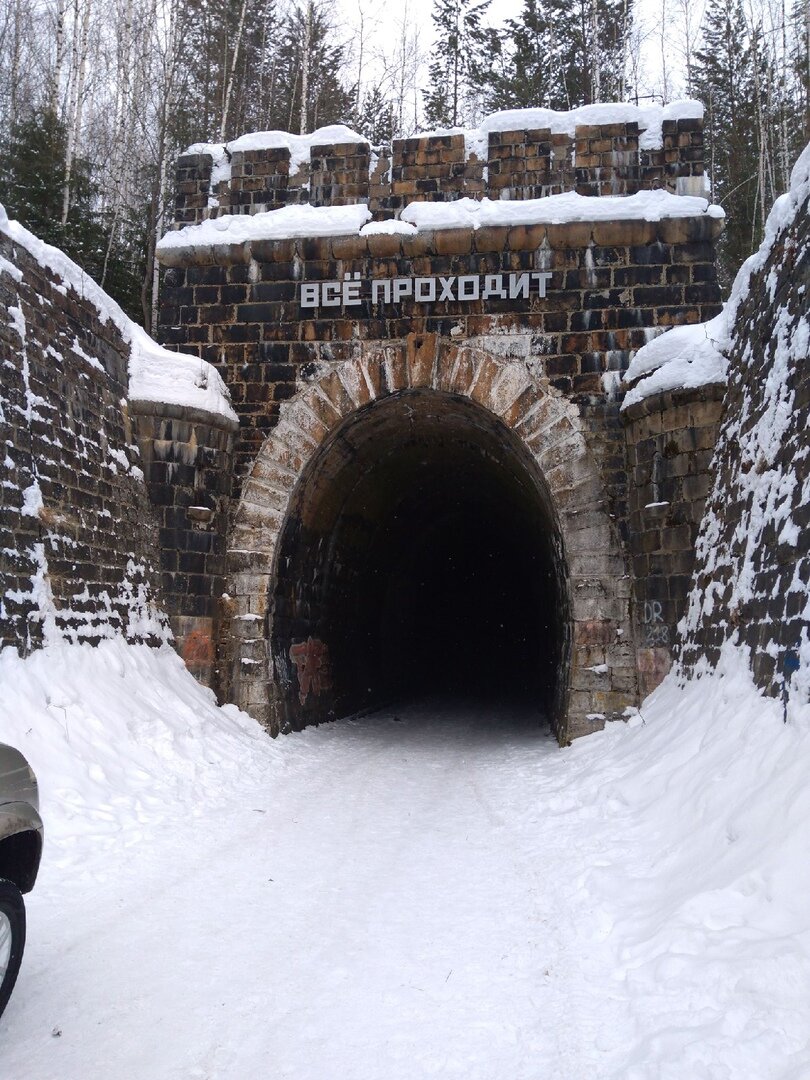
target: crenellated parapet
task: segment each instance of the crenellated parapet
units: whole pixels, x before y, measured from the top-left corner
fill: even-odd
[[[389,146],[375,147],[348,129],[324,129],[324,134],[337,131],[339,141],[319,141],[317,136],[292,136],[272,131],[242,138],[226,146],[198,146],[178,160],[175,222],[189,224],[225,214],[254,214],[301,202],[321,206],[367,203],[375,218],[397,217],[404,206],[415,201],[449,202],[463,197],[517,200],[534,199],[570,191],[589,196],[624,195],[660,188],[679,194],[703,194],[703,120],[692,102],[688,108],[660,110],[652,120],[649,111],[627,106],[591,106],[564,115],[536,109],[495,115],[478,130],[429,133],[395,141]],[[574,123],[571,118],[593,119],[602,115],[610,122]],[[529,126],[540,118],[546,126]]]

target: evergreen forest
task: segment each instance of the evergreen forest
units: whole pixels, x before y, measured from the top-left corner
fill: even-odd
[[[635,10],[634,0],[524,0],[502,19],[493,0],[433,0],[429,20],[412,2],[342,5],[327,0],[0,0],[0,199],[9,215],[77,260],[138,321],[154,332],[158,275],[153,249],[171,218],[174,162],[193,142],[224,142],[249,131],[280,129],[297,133],[344,122],[378,143],[436,128],[473,126],[491,111],[539,106],[565,110],[596,101],[667,102],[683,97],[698,98],[705,106],[706,158],[711,197],[727,210],[727,227],[720,247],[720,278],[727,287],[741,262],[758,245],[772,201],[786,189],[793,160],[810,137],[810,0],[660,0],[656,16]]]

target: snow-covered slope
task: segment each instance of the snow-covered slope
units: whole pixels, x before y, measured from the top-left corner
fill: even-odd
[[[42,650],[24,661],[6,653],[1,662],[0,735],[22,747],[39,773],[48,838],[41,879],[29,900],[29,944],[20,982],[0,1026],[3,1048],[0,1075],[29,1080],[151,1080],[186,1077],[234,1080],[266,1075],[293,1080],[416,1080],[433,1077],[581,1080],[802,1080],[810,1074],[810,862],[810,708],[793,703],[785,726],[779,703],[759,696],[745,654],[729,645],[716,671],[681,688],[671,679],[646,702],[641,714],[561,750],[521,718],[481,708],[461,712],[429,706],[316,728],[273,742],[235,709],[218,710],[170,651],[106,642],[96,649],[78,646]]]
[[[766,240],[738,274],[729,304],[728,383],[718,444],[713,463],[715,479],[697,541],[694,585],[682,627],[684,660],[689,670],[716,662],[725,640],[739,640],[749,648],[758,685],[780,694],[786,680],[794,693],[806,701],[810,687],[810,364],[810,145],[794,167],[790,191],[776,202],[767,223]]]
[[[159,648],[127,644],[121,637],[100,642],[96,647],[59,644],[39,649],[23,660],[10,648],[0,651],[0,739],[22,748],[39,777],[48,839],[47,865],[52,861],[65,866],[137,841],[146,827],[154,827],[169,814],[194,813],[207,802],[226,791],[240,774],[251,775],[252,755],[272,755],[272,745],[260,725],[232,706],[217,708],[212,692],[200,686],[188,673],[181,659],[169,644]]]

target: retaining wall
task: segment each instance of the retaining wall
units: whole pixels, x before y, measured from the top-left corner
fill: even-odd
[[[796,166],[791,192],[774,206],[762,251],[744,269],[735,289],[743,291],[733,329],[729,374],[717,451],[713,464],[714,479],[696,545],[697,559],[692,592],[683,626],[682,665],[686,673],[717,662],[723,643],[731,638],[750,648],[752,669],[760,687],[776,695],[792,672],[791,654],[810,668],[810,544],[810,315],[807,308],[810,284],[810,148]]]
[[[58,639],[93,642],[117,632],[131,640],[152,642],[168,636],[168,628],[158,609],[160,600],[157,523],[148,499],[126,396],[129,348],[112,322],[103,320],[95,308],[0,230],[0,345],[2,352],[0,400],[0,643],[26,651]]]

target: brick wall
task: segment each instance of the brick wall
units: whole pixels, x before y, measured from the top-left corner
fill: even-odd
[[[155,405],[150,413],[145,411],[146,403],[139,402],[137,418],[137,437],[149,495],[157,520],[163,606],[169,617],[178,649],[192,673],[208,686],[218,687],[216,648],[222,611],[222,595],[225,589],[225,553],[232,463],[233,427],[213,417],[184,406]]]
[[[101,320],[96,309],[33,259],[25,249],[0,232],[0,305],[4,312],[0,324],[0,598],[0,646],[10,645],[25,651],[57,638],[92,642],[116,632],[136,641],[152,641],[168,632],[164,620],[155,612],[161,593],[157,573],[158,527],[149,504],[126,401],[128,347],[113,324]]]
[[[744,300],[737,311],[730,361],[729,378],[714,469],[714,480],[697,543],[696,571],[684,626],[682,660],[688,672],[704,657],[716,664],[723,643],[732,637],[751,649],[751,665],[758,684],[770,694],[781,693],[787,654],[803,652],[805,664],[810,653],[809,629],[810,561],[807,538],[810,527],[810,349],[810,322],[807,299],[810,289],[810,219],[806,181],[804,197],[794,204],[794,218],[777,231],[768,257],[752,275]]]
[[[279,407],[322,365],[352,357],[359,341],[398,341],[413,333],[433,332],[460,340],[496,335],[502,345],[507,335],[529,336],[527,348],[556,390],[576,401],[591,424],[594,445],[602,444],[601,460],[623,517],[624,437],[618,417],[618,384],[631,352],[645,343],[654,327],[701,321],[718,311],[719,293],[714,274],[714,243],[721,224],[715,219],[700,217],[649,223],[640,221],[521,226],[428,232],[412,237],[379,235],[255,242],[225,250],[175,249],[163,257],[174,264],[166,270],[161,309],[162,339],[213,363],[225,379],[242,422],[236,446],[237,475],[243,476],[278,417]],[[342,280],[344,274],[359,273],[364,282],[383,275],[460,275],[547,269],[552,273],[546,299],[514,300],[373,303],[365,285],[360,306],[309,311],[300,307],[300,281]]]
[[[638,644],[638,662],[641,694],[645,695],[658,685],[671,666],[677,635],[677,626],[684,613],[695,561],[695,541],[713,479],[711,462],[717,442],[725,385],[713,384],[698,389],[666,391],[632,404],[621,413],[625,425],[628,485],[628,540],[633,562],[634,600],[633,616]]]

